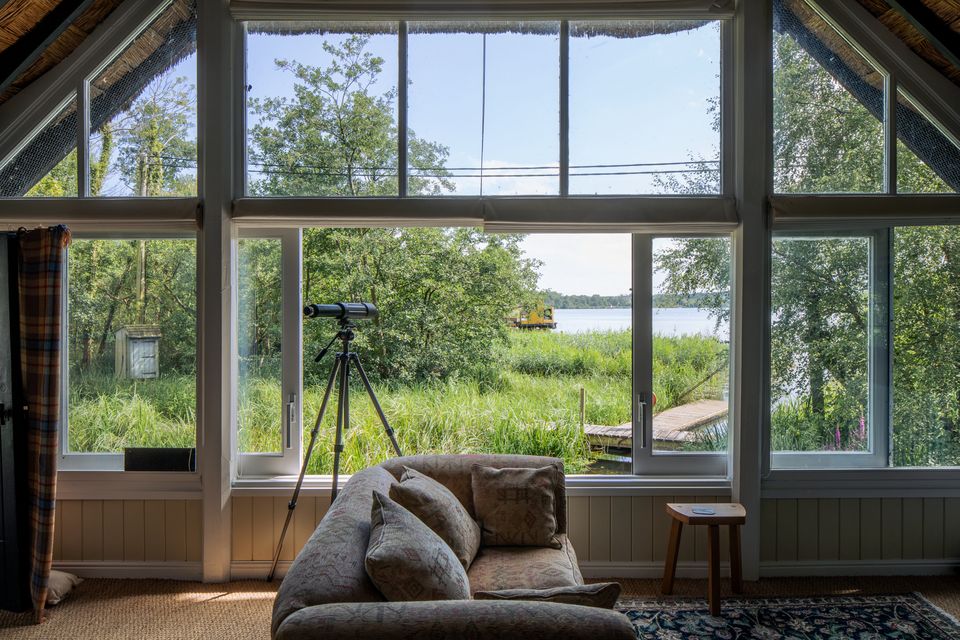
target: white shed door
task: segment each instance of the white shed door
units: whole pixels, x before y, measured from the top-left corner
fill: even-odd
[[[132,378],[154,378],[158,376],[157,361],[157,342],[150,340],[130,340],[130,374]]]

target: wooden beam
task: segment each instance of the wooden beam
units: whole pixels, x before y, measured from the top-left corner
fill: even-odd
[[[91,5],[93,0],[62,0],[29,31],[0,53],[0,69],[5,70],[0,72],[0,93],[6,89],[39,58],[42,53]]]
[[[960,35],[956,32],[943,20],[920,0],[888,0],[888,4],[899,14],[908,21],[953,65],[960,70]]]

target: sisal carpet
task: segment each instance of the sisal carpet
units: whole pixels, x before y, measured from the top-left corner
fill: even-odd
[[[269,623],[276,584],[252,581],[217,584],[153,580],[102,580],[90,579],[81,584],[67,600],[50,610],[45,624],[33,626],[29,615],[0,612],[0,639],[35,640],[112,640],[116,639],[151,640],[265,640],[269,638]],[[960,577],[946,577],[765,579],[757,583],[745,583],[745,597],[888,594],[918,592],[951,615],[960,617]],[[659,580],[622,579],[624,599],[658,599]],[[675,593],[679,598],[704,597],[705,580],[676,580]]]

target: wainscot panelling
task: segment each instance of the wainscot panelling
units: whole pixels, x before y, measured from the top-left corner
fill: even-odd
[[[266,562],[268,567],[273,557],[288,510],[289,498],[276,496],[232,497],[232,536],[231,557],[233,562]],[[330,502],[328,497],[300,496],[279,559],[284,562],[291,561],[307,541],[326,512]]]
[[[817,499],[764,499],[761,504],[761,562],[766,575],[828,574],[832,571],[856,573],[861,569],[877,575],[901,573],[943,573],[960,562],[960,498],[821,498]]]
[[[116,566],[122,563],[198,563],[201,559],[202,522],[200,500],[57,500],[54,548],[54,562],[72,566],[94,566],[100,564]]]

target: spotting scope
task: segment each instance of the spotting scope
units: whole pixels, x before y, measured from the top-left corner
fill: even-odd
[[[374,304],[361,302],[353,303],[338,302],[331,304],[310,304],[305,306],[303,310],[304,316],[308,318],[363,319],[371,319],[378,316],[378,310]]]

